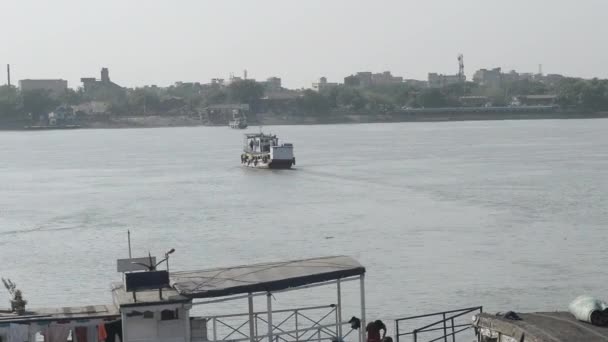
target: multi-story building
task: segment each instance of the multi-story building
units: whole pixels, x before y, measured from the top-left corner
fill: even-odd
[[[312,84],[312,88],[314,91],[321,92],[325,91],[329,89],[337,87],[340,84],[332,82],[328,82],[326,77],[321,77],[318,82],[316,82]]]
[[[428,73],[428,86],[437,88],[442,87],[453,84],[457,84],[467,79],[464,75],[462,79],[460,75],[446,75],[434,73]]]
[[[39,90],[47,92],[50,96],[54,97],[58,97],[62,95],[67,91],[68,83],[66,80],[60,79],[25,79],[19,81],[19,87],[21,92],[37,91]]]
[[[401,77],[393,76],[390,71],[384,71],[386,72],[372,74],[372,84],[377,85],[399,84],[403,82],[403,77]]]
[[[281,78],[275,77],[271,77],[266,80],[267,81],[258,82],[263,85],[266,91],[274,92],[281,91],[282,87],[282,82]]]
[[[495,87],[500,87],[502,83],[502,72],[500,67],[499,67],[488,70],[489,69],[481,69],[475,72],[473,79],[474,82],[482,86]]]

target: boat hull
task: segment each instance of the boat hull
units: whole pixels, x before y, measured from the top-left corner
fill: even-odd
[[[263,169],[290,169],[295,163],[295,159],[272,159],[261,157],[256,158],[251,156],[243,155],[241,159],[242,166]]]

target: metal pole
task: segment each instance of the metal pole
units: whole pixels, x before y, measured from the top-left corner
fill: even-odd
[[[255,341],[254,320],[254,314],[253,301],[253,297],[250,292],[248,299],[249,315],[249,324],[250,342],[254,342]]]
[[[272,318],[272,296],[270,292],[268,292],[267,295],[267,308],[268,314],[267,312],[268,318],[267,316],[268,326],[268,342],[272,342],[273,331]]]
[[[169,273],[169,255],[170,254],[166,253],[166,261],[167,273]]]
[[[451,321],[452,338],[452,342],[456,342],[455,335],[454,318],[452,318]]]
[[[131,245],[130,230],[128,230],[128,246],[129,258],[132,258]]]
[[[297,309],[293,312],[295,312],[295,326],[296,342],[300,341],[299,340],[299,336],[298,323],[298,316],[299,314]]]
[[[337,333],[338,341],[341,342],[342,340],[342,313],[341,292],[341,283],[339,278],[337,281]]]
[[[442,316],[443,318],[443,324],[444,338],[444,342],[447,342],[447,330],[446,315],[444,312]]]
[[[395,341],[398,342],[399,342],[399,321],[397,320],[395,320],[395,331],[394,333],[395,337]]]
[[[360,289],[361,295],[360,293],[361,299],[361,318],[360,337],[360,341],[362,342],[366,340],[365,336],[366,332],[365,330],[366,328],[366,319],[365,298],[365,276],[363,273],[360,277]]]
[[[217,324],[215,316],[213,319],[213,331],[214,341],[217,341]]]

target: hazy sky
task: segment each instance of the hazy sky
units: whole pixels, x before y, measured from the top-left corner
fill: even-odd
[[[428,72],[457,73],[457,53],[464,53],[466,74],[470,77],[478,68],[501,66],[504,70],[537,71],[540,63],[545,73],[561,73],[572,76],[608,78],[608,0],[397,0],[393,1],[319,0],[213,0],[138,1],[118,0],[85,1],[79,0],[5,0],[2,4],[0,63],[12,65],[13,80],[28,78],[65,78],[71,87],[78,87],[80,77],[89,76],[98,77],[101,66],[109,67],[111,80],[124,86],[151,84],[163,86],[179,81],[195,81],[206,82],[215,77],[227,78],[231,72],[239,75],[247,68],[250,77],[260,79],[278,75],[288,87],[307,87],[321,75],[332,81],[342,81],[343,77],[357,71],[389,71],[407,78],[425,79]]]

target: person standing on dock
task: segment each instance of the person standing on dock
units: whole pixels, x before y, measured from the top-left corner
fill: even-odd
[[[384,323],[380,320],[376,320],[376,321],[371,322],[367,325],[366,329],[367,333],[367,342],[380,342],[385,339],[387,329]],[[381,329],[383,332],[381,337],[380,333]]]

